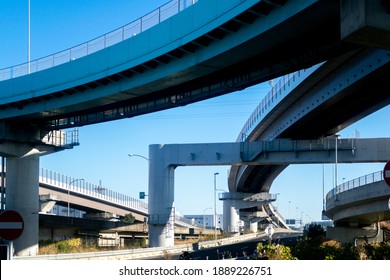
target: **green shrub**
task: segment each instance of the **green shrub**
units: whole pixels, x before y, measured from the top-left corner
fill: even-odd
[[[280,260],[291,260],[296,259],[292,256],[291,252],[291,250],[289,247],[279,244],[267,244],[265,245],[261,243],[259,243],[256,250],[259,259]]]

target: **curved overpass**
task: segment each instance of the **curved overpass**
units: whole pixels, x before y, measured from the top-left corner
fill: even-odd
[[[316,63],[357,47],[340,40],[340,6],[338,1],[289,1],[285,0],[263,1],[255,0],[215,1],[199,1],[181,12],[138,34],[113,45],[80,58],[37,72],[0,82],[0,90],[3,94],[0,100],[0,118],[10,123],[34,124],[47,129],[67,128],[129,117],[178,106],[242,89],[249,86]]]
[[[383,170],[375,173],[364,176],[337,186],[337,189],[331,190],[326,197],[326,215],[333,220],[336,226],[347,225],[353,224],[360,227],[370,225],[374,222],[378,222],[388,220],[390,219],[390,188],[383,179]]]
[[[380,221],[386,221],[390,219],[390,188],[383,179],[383,171],[379,171],[356,179],[345,183],[330,191],[326,197],[326,215],[331,218],[334,222],[335,227],[327,229],[327,237],[344,242],[353,242],[357,244],[358,239],[382,242],[381,229],[379,225]]]
[[[277,91],[271,91],[251,116],[240,133],[237,141],[247,141],[270,140],[278,138],[301,139],[317,139],[333,135],[342,129],[390,103],[390,98],[387,93],[390,89],[387,82],[387,74],[390,70],[390,52],[386,50],[362,48],[318,65],[304,71],[300,71],[280,80],[283,84],[277,86]],[[250,192],[268,192],[274,180],[288,165],[271,165],[269,166],[233,166],[230,171],[229,182],[229,191]]]
[[[365,29],[360,27],[340,34],[345,26],[350,27],[349,22],[343,25],[341,2],[348,8],[349,1],[283,0],[230,0],[201,0],[183,11],[132,37],[83,57],[58,65],[44,70],[0,82],[0,98],[1,140],[13,142],[16,151],[7,160],[8,183],[12,187],[7,194],[10,204],[29,218],[26,228],[35,233],[36,218],[31,215],[35,212],[36,203],[25,207],[29,198],[37,195],[37,189],[25,187],[37,185],[38,178],[34,172],[23,172],[24,181],[17,180],[23,170],[38,170],[40,150],[32,147],[41,142],[47,131],[91,124],[129,117],[183,105],[235,91],[326,60],[348,59],[343,55],[361,51],[359,45],[350,42],[364,42]],[[15,248],[23,254],[36,249],[36,237],[26,238],[27,233],[15,243]],[[301,130],[295,130],[304,133],[309,124],[309,118],[300,118]],[[337,122],[321,124],[321,129],[332,130]],[[389,32],[370,27],[377,34],[384,34],[386,39]],[[246,191],[260,185],[248,182],[249,188],[243,187],[240,191]],[[278,135],[286,137],[295,133],[286,129]],[[350,11],[359,15],[360,9]],[[341,118],[347,122],[351,115]],[[383,40],[379,35],[374,43]],[[384,7],[376,7],[384,14]],[[312,133],[300,136],[312,137]],[[22,192],[24,196],[15,198]],[[379,90],[379,97],[384,94]]]

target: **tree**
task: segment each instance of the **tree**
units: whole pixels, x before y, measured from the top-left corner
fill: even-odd
[[[130,213],[128,214],[127,214],[121,218],[121,222],[126,223],[133,224],[135,221],[135,217]]]

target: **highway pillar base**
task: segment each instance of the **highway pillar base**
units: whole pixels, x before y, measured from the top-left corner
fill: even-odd
[[[251,222],[249,226],[250,231],[253,233],[257,233],[258,231],[258,222]]]
[[[149,177],[148,210],[149,210],[148,221],[149,226],[148,229],[149,247],[169,247],[174,246],[174,230],[175,218],[174,195],[174,172],[175,166],[170,165],[168,158],[170,154],[164,152],[164,145],[151,145],[149,148]]]
[[[235,207],[236,201],[237,200],[224,200],[223,203],[223,229],[225,232],[234,233],[239,233],[240,231],[240,227],[242,226],[242,222],[240,221],[239,210],[239,209]]]
[[[345,243],[351,243],[353,244],[357,242],[366,240],[370,243],[377,242],[383,242],[383,230],[377,228],[373,226],[367,227],[346,227],[337,226],[333,227],[328,227],[326,231],[326,237],[330,239]]]
[[[28,145],[23,145],[21,144],[16,147],[20,156],[12,157],[7,157],[6,166],[7,181],[6,182],[6,210],[12,210],[16,211],[22,216],[24,223],[24,229],[20,237],[13,242],[15,255],[20,256],[36,255],[38,253],[39,225],[39,151]]]

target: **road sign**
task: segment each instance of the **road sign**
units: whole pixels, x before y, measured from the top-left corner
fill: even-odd
[[[390,186],[390,161],[388,161],[385,166],[383,171],[383,175],[384,179],[388,186]]]
[[[141,199],[145,199],[146,195],[147,196],[145,192],[139,192],[139,198]]]
[[[3,211],[0,215],[0,237],[4,239],[9,241],[17,239],[22,233],[24,228],[24,222],[22,217],[18,212],[11,210],[5,210],[7,211]]]
[[[266,235],[271,239],[272,239],[272,235],[274,234],[274,230],[272,224],[269,224],[265,230]]]

